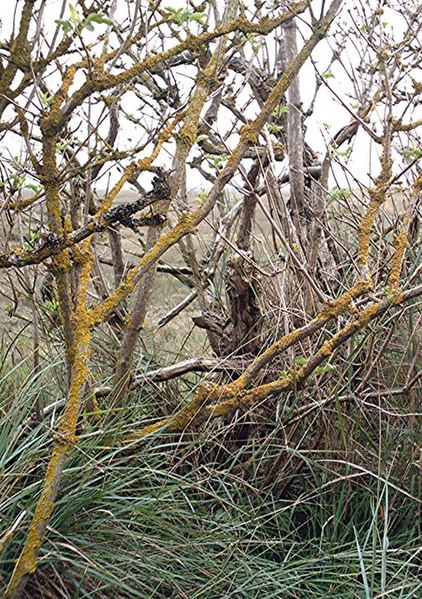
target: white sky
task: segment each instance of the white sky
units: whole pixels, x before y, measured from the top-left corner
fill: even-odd
[[[307,139],[311,147],[323,155],[326,150],[327,141],[338,129],[348,123],[352,117],[329,90],[323,85],[318,97],[313,117],[307,120]],[[353,144],[353,152],[349,158],[338,157],[340,162],[347,162],[347,168],[356,175],[363,184],[369,183],[368,173],[375,177],[379,167],[377,158],[378,150],[371,144],[367,135],[360,131]],[[350,82],[339,64],[328,67],[333,52],[330,48],[331,40],[323,40],[314,53],[315,61],[320,72],[324,72],[329,68],[333,76],[324,81],[349,104],[353,104],[348,98],[347,94],[353,91]],[[309,60],[300,72],[301,91],[304,108],[307,109],[314,93],[315,73]],[[1,39],[7,38],[11,29],[16,2],[10,0],[6,5],[3,1],[1,17],[2,22]],[[61,0],[49,0],[46,2],[45,17],[46,23],[51,23],[52,28],[62,4]],[[122,128],[118,140],[118,148],[130,147],[130,142],[125,143],[126,139],[135,137],[136,133],[130,124],[121,119]],[[386,9],[385,14],[388,29],[393,28],[396,36],[401,36],[404,24],[396,19],[397,15],[394,11]],[[351,24],[349,9],[353,6],[353,0],[346,0],[337,21],[344,21],[346,26]],[[125,0],[117,0],[116,21],[127,15],[127,5]],[[347,180],[342,169],[334,169],[340,186],[347,186]],[[168,0],[163,6],[183,7],[187,4],[182,0]],[[352,44],[347,44],[347,53],[351,61],[355,60],[356,54]],[[307,38],[310,33],[309,28],[302,22],[300,26],[301,33]],[[94,39],[98,32],[104,30],[104,26],[98,26],[93,34],[86,33],[88,42],[90,34]],[[317,13],[319,0],[311,3]],[[139,110],[139,102],[133,104],[133,110]],[[22,3],[18,3],[18,20]],[[64,19],[68,17],[69,11],[67,6]],[[16,151],[9,146],[5,151]],[[164,153],[162,161],[169,160]],[[112,179],[118,177],[115,172]],[[347,146],[345,145],[340,149],[345,150]],[[198,180],[197,174],[194,180]],[[302,43],[299,38],[298,43]]]

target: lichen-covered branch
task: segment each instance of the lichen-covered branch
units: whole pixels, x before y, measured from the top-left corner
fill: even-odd
[[[206,382],[201,385],[196,396],[187,406],[174,415],[147,426],[133,433],[119,443],[123,444],[132,444],[160,430],[164,432],[181,432],[188,426],[195,426],[212,419],[228,415],[239,409],[243,410],[258,404],[271,396],[300,389],[320,364],[331,357],[336,349],[342,345],[350,338],[377,318],[399,303],[405,303],[422,295],[422,286],[418,286],[407,291],[374,303],[354,316],[352,320],[330,339],[326,341],[316,353],[300,368],[290,370],[284,377],[251,389],[237,389],[235,385],[231,384],[221,386]]]
[[[133,215],[156,202],[169,199],[169,189],[164,187],[163,177],[161,175],[159,185],[150,192],[131,203],[121,204],[114,208],[110,208],[105,212],[104,205],[110,205],[113,199],[121,188],[122,184],[113,189],[113,193],[108,194],[107,199],[94,217],[90,218],[87,223],[79,228],[61,236],[52,234],[46,238],[38,248],[32,250],[14,249],[0,256],[0,268],[19,267],[42,263],[49,258],[56,256],[65,250],[74,246],[95,233],[103,231],[112,226],[121,225],[130,227],[143,226],[155,223],[149,217],[143,220],[133,220]],[[129,171],[128,176],[133,172]]]
[[[105,72],[103,68],[108,59],[114,57],[114,53],[109,57],[103,57],[94,62],[94,69],[92,75],[73,95],[61,110],[59,116],[51,123],[60,128],[76,108],[82,104],[84,100],[93,93],[108,90],[129,82],[143,73],[151,70],[169,59],[186,51],[206,48],[212,41],[236,31],[240,31],[244,33],[259,33],[265,36],[282,24],[292,19],[306,9],[308,3],[301,1],[290,5],[280,16],[273,19],[265,19],[260,22],[254,23],[241,16],[218,27],[213,31],[200,34],[196,36],[190,35],[174,47],[156,54],[150,54],[143,60],[118,75],[113,75]]]
[[[139,262],[131,271],[116,290],[102,303],[93,310],[93,318],[97,324],[102,321],[106,315],[115,309],[122,299],[128,296],[144,272],[152,266],[169,248],[194,229],[199,223],[203,221],[213,208],[223,189],[232,178],[237,170],[248,148],[256,142],[262,129],[267,122],[281,98],[289,87],[292,80],[309,57],[312,51],[326,34],[343,0],[333,0],[324,18],[315,25],[314,32],[299,53],[280,78],[268,97],[267,101],[257,117],[249,124],[242,127],[239,141],[218,178],[201,206],[191,213],[185,213],[180,215],[178,223],[168,232],[159,241]]]
[[[74,341],[68,352],[71,365],[71,381],[63,415],[53,443],[53,448],[41,492],[23,549],[16,563],[14,571],[6,591],[5,598],[10,599],[16,599],[20,597],[28,575],[34,572],[37,566],[37,553],[42,543],[46,528],[53,512],[64,468],[69,454],[74,444],[82,394],[88,371],[88,362],[91,345],[91,328],[86,305],[87,294],[93,257],[89,247],[89,240],[85,240],[80,250],[80,256],[83,261],[81,272],[77,304],[72,314],[72,321],[74,325]]]

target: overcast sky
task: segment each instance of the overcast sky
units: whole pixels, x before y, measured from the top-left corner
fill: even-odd
[[[341,127],[350,122],[351,116],[325,85],[325,83],[332,87],[343,100],[347,100],[347,94],[352,91],[351,84],[340,65],[328,66],[332,53],[332,40],[324,40],[318,46],[314,56],[319,71],[324,73],[329,67],[332,77],[325,79],[319,94],[313,117],[307,120],[307,140],[312,148],[320,152],[322,157],[325,152],[329,138]],[[369,183],[368,174],[376,175],[379,169],[378,148],[374,148],[366,134],[359,132],[353,144],[353,152],[349,158],[339,158],[347,162],[348,169],[356,175],[363,184]],[[315,71],[309,60],[300,73],[301,91],[304,108],[307,109],[314,93],[315,81]],[[7,39],[10,34],[13,16],[16,4],[13,0],[3,4],[1,14],[2,24],[1,39]],[[54,26],[54,20],[60,16],[58,12],[62,4],[61,0],[48,0],[46,4],[45,20]],[[130,142],[124,143],[133,133],[131,126],[121,119],[122,127],[118,140],[119,148],[130,147]],[[402,33],[402,23],[394,20],[396,13],[387,9],[385,15],[388,26],[394,28],[397,37]],[[339,19],[346,23],[350,22],[349,11],[353,4],[353,0],[345,1]],[[117,9],[115,16],[118,21],[128,13],[125,0],[117,0]],[[162,6],[182,7],[187,5],[181,0],[167,0]],[[310,34],[310,30],[302,20],[299,20],[300,32],[306,39]],[[335,169],[340,186],[347,186],[347,182],[341,169]],[[351,62],[355,59],[353,45],[346,47],[347,56]],[[318,10],[318,2],[314,2],[313,6]],[[4,151],[15,151],[9,147]],[[67,6],[65,16],[69,15]],[[298,39],[300,47],[302,40]],[[92,35],[98,35],[97,31]],[[23,4],[19,2],[19,7]]]

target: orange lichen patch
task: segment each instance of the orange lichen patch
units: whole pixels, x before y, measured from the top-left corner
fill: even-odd
[[[58,272],[60,271],[65,272],[69,270],[71,266],[71,255],[69,249],[65,249],[61,252],[53,257],[52,261],[53,267],[53,271]]]
[[[63,226],[63,231],[65,235],[69,235],[73,230],[71,219],[70,215],[69,214],[65,216]]]
[[[116,183],[112,189],[107,195],[101,202],[96,213],[95,220],[97,220],[103,216],[111,207],[114,200],[118,194],[122,189],[125,183],[134,176],[135,172],[138,170],[138,166],[134,162],[127,167],[117,183]]]
[[[288,375],[247,391],[244,390],[240,391],[232,397],[213,405],[207,406],[207,411],[210,418],[220,417],[229,414],[238,409],[244,409],[250,406],[254,405],[275,393],[291,389],[296,385],[296,371],[292,371]]]
[[[66,70],[63,78],[62,83],[59,89],[54,96],[50,111],[49,118],[53,122],[55,119],[57,114],[59,113],[60,107],[64,100],[67,98],[69,89],[73,82],[77,69],[76,65],[70,65]]]
[[[356,299],[363,294],[372,290],[373,286],[370,281],[363,279],[355,284],[351,289],[344,293],[338,298],[332,302],[325,303],[322,309],[316,318],[325,322],[327,317],[332,318],[339,316],[349,308],[353,300]]]
[[[141,269],[145,269],[154,263],[167,249],[173,245],[196,226],[195,218],[195,213],[190,214],[184,214],[179,217],[179,222],[154,245],[152,249],[141,258],[136,267],[134,267],[111,295],[104,301],[90,311],[90,316],[94,325],[101,323],[107,314],[116,308],[119,304],[134,288],[138,280]]]
[[[41,194],[36,194],[30,197],[13,201],[8,204],[9,208],[16,211],[20,211],[30,206],[34,203],[40,198]]]
[[[156,145],[153,151],[149,157],[143,158],[138,161],[138,167],[142,170],[146,170],[150,169],[152,164],[159,154],[164,143],[170,140],[173,133],[176,127],[181,121],[185,115],[187,111],[182,111],[178,113],[171,123],[159,134]]]
[[[413,184],[413,194],[415,194],[415,195],[421,192],[422,190],[422,174],[419,174],[417,178]]]
[[[80,393],[88,374],[88,362],[90,351],[90,345],[92,325],[89,312],[86,306],[86,300],[91,271],[93,260],[93,255],[89,248],[89,240],[86,240],[82,245],[81,251],[82,263],[76,307],[72,315],[72,322],[74,326],[74,340],[72,350],[71,379],[71,383],[64,413],[60,425],[58,433],[63,437],[67,438],[75,433],[78,415],[80,407]]]
[[[40,120],[40,124],[41,130],[44,136],[52,136],[57,135],[60,130],[62,125],[61,118],[62,116],[60,107],[67,98],[70,87],[74,81],[75,75],[78,69],[85,65],[85,60],[76,64],[69,66],[66,70],[60,87],[53,97],[50,109]]]
[[[93,255],[89,248],[89,240],[81,246],[81,253],[85,258],[82,264],[79,288],[76,307],[72,319],[74,326],[74,342],[70,352],[71,358],[71,381],[65,408],[55,439],[51,456],[45,477],[42,491],[36,507],[34,516],[22,551],[17,562],[5,595],[6,599],[15,595],[24,576],[35,571],[37,563],[36,558],[49,520],[53,511],[63,470],[69,453],[75,442],[77,422],[80,409],[82,390],[88,374],[88,361],[90,353],[91,331],[91,325],[86,308],[86,302],[88,287],[93,260]]]
[[[200,385],[196,395],[190,403],[179,412],[167,418],[163,419],[136,431],[124,439],[123,444],[127,444],[135,442],[142,439],[142,438],[159,430],[164,429],[168,432],[177,432],[183,430],[189,426],[197,423],[203,420],[203,406],[209,401],[214,389],[218,389],[218,385],[207,382]]]
[[[230,389],[240,389],[245,387],[257,370],[257,366],[259,365],[259,367],[268,363],[277,355],[289,348],[302,338],[303,334],[303,329],[306,327],[303,327],[292,331],[284,336],[270,347],[253,362],[237,380],[230,384]]]
[[[390,294],[398,294],[400,290],[400,279],[403,261],[408,241],[408,229],[406,228],[395,237],[394,244],[395,251],[392,259],[391,268],[388,280],[388,289]],[[406,226],[408,224],[409,220],[407,217],[405,224]]]
[[[259,133],[256,128],[257,127],[254,127],[250,124],[246,124],[244,125],[243,125],[240,131],[241,138],[247,143],[252,144],[256,144],[258,141]]]
[[[54,137],[43,136],[43,158],[42,169],[40,175],[40,181],[44,184],[49,227],[52,232],[59,236],[63,235],[63,229],[61,221],[60,199],[59,176],[57,165],[57,147],[56,143],[57,139]]]
[[[359,267],[366,266],[368,262],[370,242],[370,238],[375,221],[378,215],[381,204],[385,201],[385,194],[375,193],[371,199],[367,210],[360,223],[358,231],[358,242],[357,263]]]
[[[374,224],[379,212],[380,208],[386,199],[387,192],[389,188],[392,174],[392,166],[391,149],[389,141],[389,136],[386,134],[383,153],[381,157],[381,172],[376,180],[374,188],[369,190],[370,200],[367,210],[358,228],[358,240],[357,263],[361,269],[367,266],[369,257],[370,239]]]
[[[394,247],[394,252],[387,284],[389,293],[392,297],[396,295],[397,303],[400,303],[401,293],[400,279],[403,262],[408,242],[409,227],[411,220],[411,215],[416,209],[418,202],[418,197],[422,189],[422,175],[419,175],[414,182],[411,197],[412,201],[408,209],[408,213],[403,216],[402,223],[402,231],[396,235],[393,245]]]
[[[53,511],[58,489],[56,481],[61,475],[64,467],[66,450],[59,445],[54,447],[47,471],[43,488],[41,495],[36,507],[34,517],[23,549],[17,561],[10,581],[5,594],[5,599],[12,597],[19,587],[22,578],[31,573],[35,572],[37,564],[36,558],[37,552],[41,545],[47,523]]]

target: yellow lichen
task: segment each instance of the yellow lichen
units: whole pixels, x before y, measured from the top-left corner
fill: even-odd
[[[392,261],[391,268],[388,280],[388,289],[390,294],[397,294],[400,290],[400,279],[404,255],[405,253],[408,241],[408,232],[407,228],[397,235],[394,241],[395,252]]]
[[[89,248],[89,242],[87,239],[81,248],[81,253],[85,258],[82,264],[78,294],[75,311],[72,319],[74,324],[74,342],[70,354],[72,358],[71,365],[71,381],[64,412],[56,435],[40,498],[37,504],[32,522],[22,552],[18,559],[6,593],[5,597],[11,597],[19,587],[22,578],[35,571],[37,551],[41,545],[45,530],[50,517],[53,512],[62,472],[68,455],[76,439],[75,435],[80,407],[81,395],[88,371],[88,361],[90,352],[91,330],[91,324],[86,307],[86,300],[93,259],[92,253]]]

